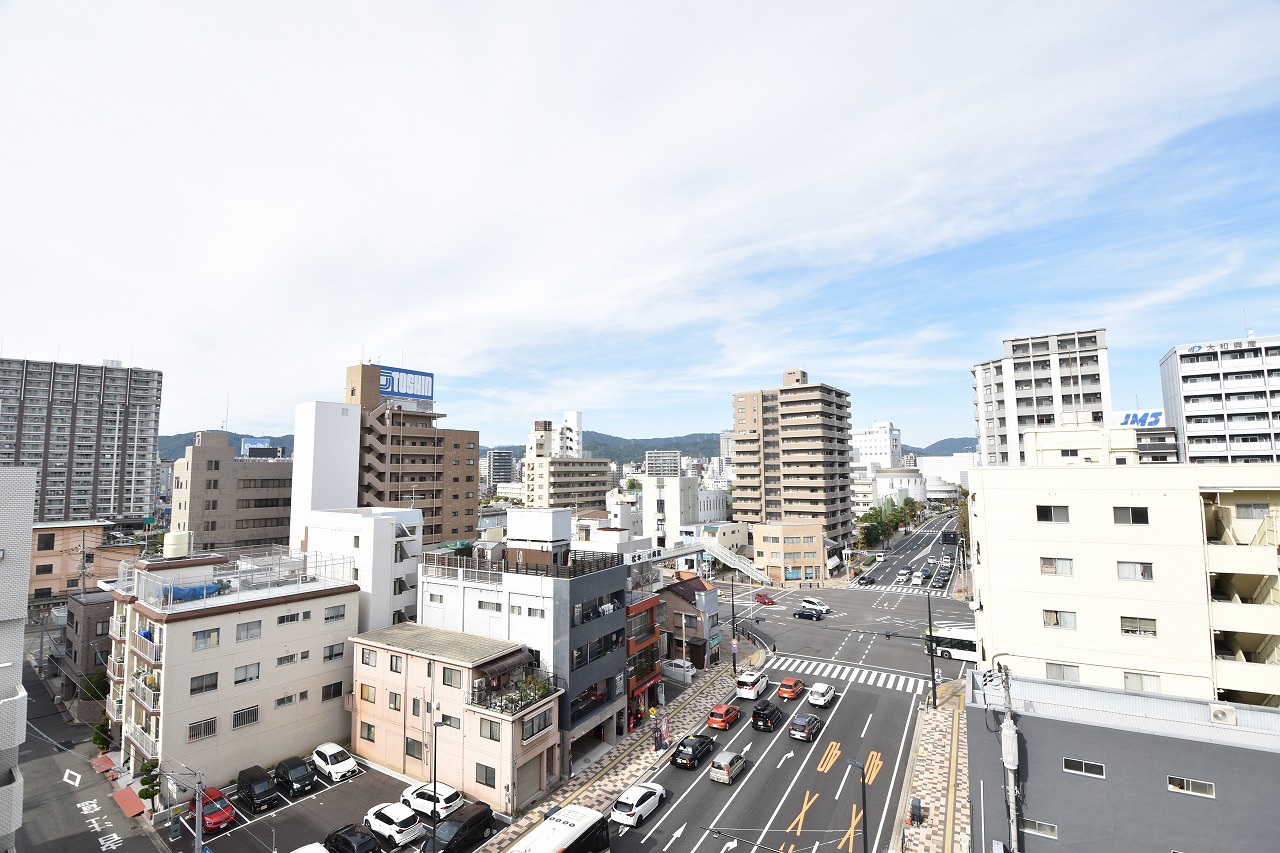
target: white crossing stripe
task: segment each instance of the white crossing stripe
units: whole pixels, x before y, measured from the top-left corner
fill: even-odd
[[[861,670],[856,683],[864,683],[867,677],[871,672],[868,670]]]
[[[835,668],[835,664],[823,664],[813,673],[818,677],[827,677]]]

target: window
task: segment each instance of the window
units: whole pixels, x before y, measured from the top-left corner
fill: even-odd
[[[254,620],[249,622],[239,623],[236,630],[236,641],[238,642],[257,638],[261,637],[261,620]]]
[[[1211,798],[1215,798],[1215,783],[1196,780],[1182,777],[1168,776],[1168,790],[1173,791]]]
[[[1138,580],[1149,581],[1153,580],[1153,564],[1149,563],[1121,561],[1117,563],[1117,570],[1118,578],[1122,580]]]
[[[1043,610],[1043,622],[1045,627],[1058,628],[1072,630],[1076,629],[1076,613],[1068,611],[1048,610]]]
[[[1079,667],[1075,665],[1071,665],[1055,663],[1046,663],[1046,678],[1050,680],[1079,683]]]
[[[447,667],[442,667],[444,685],[457,688],[461,688],[462,685],[461,670]]]
[[[369,666],[376,666],[377,653],[375,649],[363,648],[361,653],[362,657],[362,664]]]
[[[327,701],[341,698],[342,694],[342,681],[329,684],[322,686],[322,701]]]
[[[406,756],[420,760],[423,760],[423,745],[421,741],[406,737],[405,742],[405,752]]]
[[[200,650],[219,646],[219,630],[216,628],[198,631],[193,632],[193,641],[192,646],[193,650]]]
[[[1243,503],[1236,505],[1235,514],[1238,519],[1243,519],[1258,520],[1267,518],[1268,504],[1262,503]]]
[[[325,607],[324,620],[327,623],[345,619],[345,605],[335,605],[337,606]]]
[[[1124,689],[1130,691],[1156,693],[1160,692],[1160,676],[1134,672],[1124,672]]]
[[[1103,764],[1084,760],[1064,757],[1063,760],[1063,768],[1064,772],[1073,773],[1101,778],[1105,778],[1105,768]]]
[[[214,736],[217,732],[217,718],[210,718],[189,724],[188,733],[188,741],[191,742]]]
[[[527,609],[527,615],[533,618],[545,618],[546,609],[540,608],[533,608],[531,607]]]
[[[216,511],[218,508],[218,500],[204,500],[204,509],[207,511]]]
[[[376,702],[376,688],[374,685],[364,684],[360,684],[360,697],[362,701],[373,703]]]
[[[445,714],[441,714],[440,721],[448,726],[460,730],[461,724],[460,718]]]
[[[698,616],[695,614],[690,614],[686,613],[684,614],[680,614],[683,620],[683,627],[687,629],[696,629],[698,626]]]
[[[1148,514],[1148,509],[1145,507],[1113,507],[1114,523],[1124,525],[1146,525],[1149,523]]]
[[[277,709],[290,706],[294,704],[296,696],[290,693],[289,695],[281,697],[275,700],[275,706]]]
[[[338,660],[344,657],[344,644],[339,643],[324,647],[323,661],[327,661]]]
[[[310,650],[304,650],[299,653],[299,660],[305,660],[309,659],[310,655]]]
[[[550,707],[533,717],[527,718],[523,721],[523,731],[522,736],[523,740],[527,741],[539,733],[550,727],[552,714],[552,710]]]
[[[1073,576],[1073,560],[1069,558],[1040,557],[1040,571],[1042,575]]]
[[[259,706],[254,706],[243,709],[233,712],[232,723],[233,729],[242,728],[249,725],[256,724],[259,720]]]
[[[403,670],[403,656],[393,654],[390,657],[390,672],[401,673]]]
[[[206,471],[215,471],[220,469],[220,460],[206,460]]]
[[[53,564],[37,564],[35,567],[35,575],[45,575],[53,573]]]
[[[35,589],[32,597],[37,599],[42,598],[52,598],[52,587],[41,587]]]
[[[522,615],[523,611],[522,606],[518,605],[511,605],[509,608],[509,614],[516,616]]]
[[[1024,832],[1032,835],[1036,835],[1054,839],[1058,839],[1058,829],[1056,825],[1043,822],[1027,818],[1019,818],[1018,821],[1019,828]]]
[[[42,533],[37,535],[37,542],[36,551],[48,551],[54,549],[54,534],[50,533]]]
[[[501,725],[496,721],[484,718],[480,718],[480,734],[482,738],[488,739],[496,741],[501,741]]]
[[[309,693],[306,689],[299,692],[298,697],[299,701],[305,701],[308,699]]]
[[[396,711],[402,710],[402,699],[401,694],[389,691],[389,702],[388,706],[391,710]]]
[[[260,663],[253,663],[236,667],[234,678],[234,683],[237,684],[258,680],[260,673]]]
[[[1156,636],[1156,619],[1137,617],[1121,617],[1121,630],[1122,634],[1138,636]]]
[[[216,520],[207,520],[202,523],[202,532],[211,532],[217,530],[217,524]]]
[[[1065,506],[1038,505],[1036,508],[1038,522],[1069,523],[1069,508]]]
[[[478,609],[493,612],[501,612],[502,606],[500,602],[480,601],[477,603]]]
[[[496,788],[496,770],[492,767],[478,763],[476,765],[476,782],[491,788]]]
[[[198,695],[216,690],[218,682],[218,672],[195,676],[190,678],[190,695]]]
[[[411,702],[411,712],[412,716],[417,717],[421,715],[421,699],[414,697]]]
[[[219,480],[215,479],[206,479],[205,484],[205,490],[217,490],[219,487]]]
[[[1078,457],[1079,453],[1078,449],[1061,449],[1060,452],[1061,457],[1067,458],[1072,457]]]
[[[277,658],[276,666],[282,666],[292,664],[297,661],[297,654],[288,654],[290,655],[281,656]]]
[[[94,636],[99,637],[107,635],[109,630],[109,620],[103,620],[105,621],[96,622],[94,626]]]
[[[282,625],[294,623],[298,622],[300,617],[296,612],[292,614],[288,614],[282,615],[277,618],[277,624]]]
[[[434,604],[443,604],[443,594],[438,594],[432,593],[428,595],[429,603]]]

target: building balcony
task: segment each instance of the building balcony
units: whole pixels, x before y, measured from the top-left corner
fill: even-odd
[[[1245,652],[1228,653],[1220,652],[1213,662],[1215,685],[1218,689],[1273,696],[1280,695],[1280,666],[1274,662],[1257,662],[1249,660]]]
[[[1220,575],[1237,574],[1274,576],[1277,571],[1277,554],[1275,545],[1235,545],[1223,543],[1219,540],[1212,540],[1210,545],[1206,548],[1206,567],[1210,573]]]
[[[1232,391],[1237,391],[1260,390],[1266,387],[1265,377],[1257,377],[1227,379],[1223,380],[1222,386],[1225,390]]]
[[[1274,602],[1274,590],[1269,595],[1265,595],[1260,603],[1247,603],[1237,597],[1231,601],[1215,600],[1210,602],[1210,614],[1213,629],[1217,632],[1230,632],[1263,635],[1280,635],[1280,608]]]
[[[1234,440],[1230,442],[1230,451],[1234,453],[1256,453],[1271,452],[1274,448],[1274,444],[1271,440],[1253,441],[1238,441]]]
[[[1217,433],[1222,433],[1224,429],[1224,423],[1220,421],[1212,423],[1200,423],[1188,422],[1186,425],[1186,434]]]
[[[1214,413],[1221,412],[1223,408],[1223,403],[1219,400],[1205,402],[1184,402],[1184,413],[1190,415],[1200,413]]]
[[[477,679],[467,699],[467,704],[509,716],[517,715],[523,710],[565,690],[565,680],[549,672],[529,667],[520,667],[495,679],[485,678]]]
[[[1225,440],[1217,441],[1210,441],[1201,440],[1188,443],[1188,453],[1222,453],[1227,451],[1227,445]]]
[[[155,739],[134,722],[124,722],[123,727],[123,735],[134,744],[146,759],[157,759],[159,755],[158,745]]]
[[[111,659],[107,663],[105,670],[109,679],[116,682],[123,682],[125,677],[125,664],[123,660]]]
[[[162,663],[163,645],[139,634],[133,638],[132,647],[135,652],[149,662],[153,664],[158,665]]]
[[[159,675],[152,673],[145,676],[134,676],[130,682],[130,693],[148,712],[155,713],[159,711],[160,694],[159,685]]]
[[[1253,409],[1262,412],[1266,410],[1269,402],[1265,399],[1251,398],[1249,399],[1228,399],[1226,402],[1226,407],[1231,410]]]
[[[113,616],[109,622],[108,634],[111,639],[119,641],[123,641],[126,633],[127,617],[123,616]]]

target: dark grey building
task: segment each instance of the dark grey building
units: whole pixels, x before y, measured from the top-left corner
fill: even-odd
[[[1280,774],[1280,710],[1016,678],[1010,679],[1012,717],[1017,728],[1016,797],[1017,842],[1020,853],[1043,851],[1126,851],[1130,853],[1218,853],[1280,849],[1280,836],[1270,818]],[[1005,692],[998,679],[984,687],[981,673],[971,673],[966,696],[969,777],[974,851],[1006,851],[1010,828],[1001,728],[1006,712]]]

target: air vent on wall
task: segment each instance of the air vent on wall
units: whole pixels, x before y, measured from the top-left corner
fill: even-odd
[[[1214,703],[1209,703],[1210,718],[1213,723],[1221,725],[1236,725],[1236,709],[1230,705]]]

